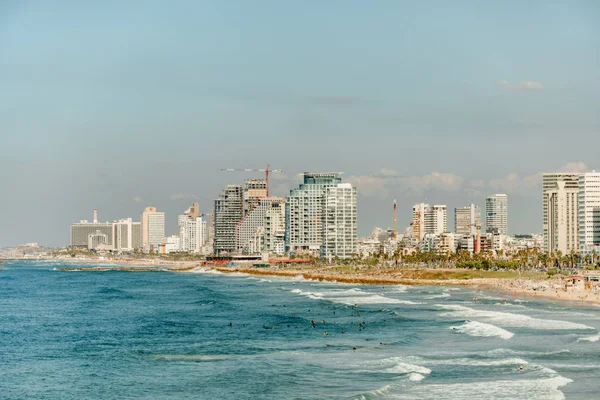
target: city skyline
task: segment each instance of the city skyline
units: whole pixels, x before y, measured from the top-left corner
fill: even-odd
[[[449,5],[383,1],[376,7],[362,2],[310,2],[299,5],[270,2],[268,8],[245,4],[182,1],[178,8],[159,3],[136,2],[98,5],[61,2],[46,3],[3,2],[0,8],[0,42],[3,50],[0,62],[0,128],[3,138],[0,247],[33,241],[54,246],[68,243],[68,232],[56,228],[87,217],[95,207],[109,220],[138,215],[143,206],[153,205],[173,217],[194,201],[207,211],[224,184],[232,179],[219,168],[262,168],[269,163],[285,172],[271,176],[273,196],[285,196],[297,183],[296,174],[306,171],[345,171],[344,180],[358,187],[359,235],[366,235],[372,226],[392,227],[390,204],[397,197],[399,227],[410,222],[410,213],[402,213],[416,203],[447,204],[449,211],[473,202],[483,209],[486,195],[505,192],[510,198],[510,232],[542,232],[541,173],[549,171],[584,172],[597,168],[597,146],[574,146],[597,141],[599,112],[600,8],[595,2],[581,1],[550,5],[545,2],[505,2],[474,7],[467,2]],[[42,201],[49,210],[44,224],[38,225],[34,211]],[[167,232],[176,232],[176,218],[167,218]]]

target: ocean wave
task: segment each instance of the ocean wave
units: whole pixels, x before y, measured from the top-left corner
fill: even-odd
[[[396,374],[401,374],[414,373],[425,374],[427,375],[431,373],[431,369],[421,366],[404,362],[400,362],[392,367],[385,370],[385,372],[388,372]]]
[[[546,356],[562,354],[567,354],[571,352],[569,349],[564,349],[553,351],[545,352],[541,352],[522,350],[516,350],[510,349],[500,348],[485,352],[484,355],[492,356],[513,355],[536,356]]]
[[[494,325],[488,324],[483,323],[475,321],[467,321],[466,323],[460,326],[454,326],[449,329],[453,329],[461,333],[464,333],[470,336],[481,337],[499,337],[503,339],[507,340],[513,337],[514,333],[508,331]]]
[[[314,299],[325,300],[341,304],[350,305],[388,304],[397,304],[412,305],[423,304],[423,303],[385,297],[385,296],[360,291],[360,290],[353,289],[342,291],[330,291],[316,292],[304,291],[300,289],[294,289],[290,292]]]
[[[197,354],[193,355],[173,354],[158,354],[153,357],[161,360],[172,361],[192,361],[199,362],[201,361],[206,362],[228,360],[234,358],[244,357],[225,354],[221,355],[207,355]]]
[[[409,380],[412,381],[420,381],[424,379],[426,377],[421,374],[417,373],[412,373],[410,374],[409,375]]]
[[[480,309],[475,309],[459,305],[450,305],[436,304],[436,306],[443,310],[449,311],[440,315],[445,316],[473,319],[482,319],[503,326],[521,328],[525,328],[541,330],[579,330],[596,329],[590,326],[567,321],[557,320],[551,320],[536,318],[525,315],[503,312]]]
[[[190,273],[205,274],[212,274],[223,275],[224,273],[210,268],[204,267],[197,267],[199,268],[195,268],[189,271]]]
[[[594,336],[582,337],[577,339],[577,341],[582,341],[595,342],[599,340],[600,340],[600,335],[592,335]]]
[[[498,359],[482,359],[460,358],[452,358],[454,359],[436,360],[419,360],[423,363],[429,365],[450,365],[473,366],[481,367],[504,366],[514,366],[527,365],[530,363],[523,359],[518,358]]]
[[[440,293],[442,294],[437,294],[424,297],[426,299],[431,299],[448,298],[452,296],[448,293]]]
[[[394,386],[385,393],[395,399],[413,399],[417,398],[430,399],[461,399],[485,399],[510,400],[527,398],[529,400],[562,400],[566,398],[559,389],[572,382],[573,380],[560,376],[550,378],[536,379],[524,379],[489,381],[483,381],[464,383],[418,385],[403,386],[396,392]],[[370,393],[356,399],[366,399],[375,397]]]

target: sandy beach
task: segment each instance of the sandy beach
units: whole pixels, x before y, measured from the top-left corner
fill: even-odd
[[[235,272],[269,276],[285,276],[292,277],[301,275],[306,279],[351,283],[368,284],[438,285],[461,286],[468,286],[498,292],[504,295],[506,299],[522,297],[537,297],[572,302],[600,304],[600,292],[595,292],[591,290],[587,290],[583,287],[573,286],[566,288],[568,278],[562,277],[547,279],[540,279],[495,277],[456,279],[439,279],[413,278],[416,272],[430,272],[435,275],[445,272],[457,272],[457,270],[440,270],[436,269],[404,270],[357,273],[348,273],[338,272],[331,269],[317,268],[272,269],[258,268],[237,268],[215,267],[219,272],[230,273]]]
[[[522,297],[535,297],[572,302],[600,304],[600,291],[594,291],[589,286],[569,284],[568,277],[557,277],[549,278],[540,272],[533,277],[531,273],[520,276],[515,273],[478,271],[455,269],[427,268],[345,267],[308,265],[288,267],[257,268],[250,266],[227,267],[220,265],[209,264],[199,261],[177,261],[154,258],[141,259],[135,258],[102,259],[90,257],[78,257],[74,258],[51,258],[46,261],[57,261],[69,264],[90,264],[89,270],[115,270],[137,272],[167,270],[175,272],[189,272],[199,268],[209,268],[224,273],[245,273],[254,275],[294,277],[301,275],[306,279],[364,284],[391,285],[397,284],[410,285],[429,285],[468,286],[500,293],[507,299]],[[60,270],[74,270],[70,266]]]

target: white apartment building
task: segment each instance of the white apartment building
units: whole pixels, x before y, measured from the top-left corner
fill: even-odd
[[[435,205],[431,206],[428,204],[420,203],[413,206],[413,221],[412,219],[413,236],[420,241],[428,234],[438,235],[447,231],[447,209],[446,205]]]
[[[473,203],[468,206],[459,208],[455,208],[455,233],[459,235],[469,234],[476,235],[481,228],[481,213],[479,207],[475,206]]]
[[[108,240],[108,235],[103,233],[99,230],[96,231],[96,232],[88,235],[88,244],[87,246],[88,250],[95,250],[105,245],[109,245]]]
[[[139,248],[142,246],[141,239],[141,222],[133,222],[131,218],[121,219],[112,223],[113,235],[113,249],[117,251],[131,251]]]
[[[322,237],[324,216],[323,215],[323,200],[326,188],[335,186],[342,181],[339,173],[310,173],[306,172],[304,175],[303,183],[296,189],[290,191],[290,195],[286,198],[286,230],[285,241],[286,251],[296,252],[299,251],[309,251],[319,255],[323,239]]]
[[[350,258],[357,253],[357,197],[356,188],[349,183],[339,183],[338,185],[326,187],[323,199],[323,204],[322,245],[320,249],[320,253],[321,257],[329,258],[333,257],[346,258]]]
[[[200,215],[197,207],[193,206],[186,211],[184,215],[178,216],[179,238],[179,251],[197,253],[203,253],[205,247],[208,243],[208,221],[206,217]]]
[[[493,233],[496,228],[501,235],[508,235],[507,223],[508,217],[508,203],[506,194],[495,194],[486,198],[486,233]]]
[[[579,173],[557,172],[559,173],[544,173],[542,177],[543,203],[543,224],[544,248],[547,253],[555,253],[560,250],[564,255],[568,254],[572,251],[578,251],[579,247],[579,238],[578,231],[579,227],[578,218],[579,186]]]
[[[161,244],[165,235],[165,216],[164,212],[158,212],[155,207],[146,207],[141,215],[142,237],[143,248],[148,249],[152,246],[156,249],[159,244]]]
[[[578,220],[579,247],[582,257],[595,251],[600,255],[600,173],[593,171],[594,172],[584,173],[579,175],[578,184],[579,188],[578,201]]]

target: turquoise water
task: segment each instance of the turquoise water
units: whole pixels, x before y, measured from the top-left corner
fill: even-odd
[[[498,295],[451,287],[370,286],[307,281],[300,278],[266,278],[212,273],[126,272],[61,272],[53,270],[61,264],[42,262],[10,263],[0,273],[0,398],[17,399],[149,398],[154,399],[574,399],[600,398],[600,308],[539,300],[509,300],[500,305]],[[485,303],[473,303],[472,298],[484,295]]]

